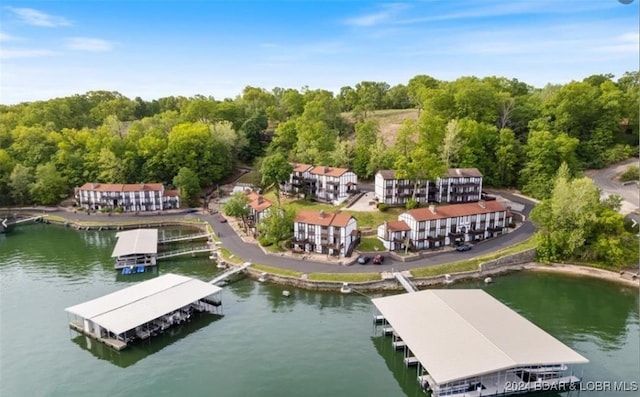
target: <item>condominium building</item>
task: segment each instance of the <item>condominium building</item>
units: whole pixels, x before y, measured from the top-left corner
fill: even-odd
[[[123,184],[86,183],[82,186],[75,189],[75,194],[76,204],[81,207],[92,210],[101,210],[107,208],[112,210],[120,208],[124,211],[154,211],[178,208],[180,207],[180,202],[179,191],[175,190],[166,190],[162,184],[156,183]]]

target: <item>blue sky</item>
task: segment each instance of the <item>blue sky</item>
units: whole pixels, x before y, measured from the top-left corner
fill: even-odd
[[[132,98],[139,96],[147,100],[173,95],[191,96],[199,94],[220,99],[237,96],[245,86],[326,89],[336,92],[342,87],[366,80],[405,84],[416,74],[426,74],[445,81],[472,74],[481,77],[495,75],[518,79],[538,87],[551,83],[563,83],[599,73],[621,74],[639,68],[638,1],[624,0],[432,0],[397,2],[351,1],[178,1],[170,0],[18,1],[4,0],[0,9],[0,103],[7,104],[65,96],[95,90],[114,90]]]

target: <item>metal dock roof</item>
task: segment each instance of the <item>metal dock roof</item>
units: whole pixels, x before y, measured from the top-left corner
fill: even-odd
[[[118,232],[116,236],[118,239],[116,244],[112,253],[112,257],[118,257],[137,254],[157,254],[158,238],[158,229],[136,229],[134,230]]]
[[[66,308],[67,312],[89,320],[114,333],[119,334],[155,319],[205,297],[209,296],[221,291],[220,287],[189,277],[172,274],[167,274],[158,277],[84,303]]]
[[[588,363],[588,360],[482,290],[461,289],[457,290],[428,290],[373,299],[374,304],[437,384],[441,384],[521,366]]]

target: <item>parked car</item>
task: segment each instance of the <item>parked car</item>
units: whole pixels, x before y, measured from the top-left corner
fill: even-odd
[[[227,223],[227,219],[224,216],[220,215],[218,217],[219,222],[222,223]]]
[[[384,261],[384,256],[383,256],[379,254],[377,255],[375,255],[372,261],[373,264],[382,264]]]
[[[460,244],[455,247],[456,251],[462,252],[467,251],[471,249],[471,246],[467,244]]]
[[[357,258],[357,262],[360,264],[367,264],[370,260],[371,258],[368,256],[365,255],[361,255]]]

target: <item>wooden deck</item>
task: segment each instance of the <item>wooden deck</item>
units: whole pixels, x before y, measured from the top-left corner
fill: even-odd
[[[90,333],[86,332],[81,324],[75,321],[71,321],[69,324],[70,328],[74,329],[76,331],[92,338],[107,345],[108,346],[118,351],[120,351],[127,347],[127,344],[124,342],[116,339],[108,338],[102,338]]]

